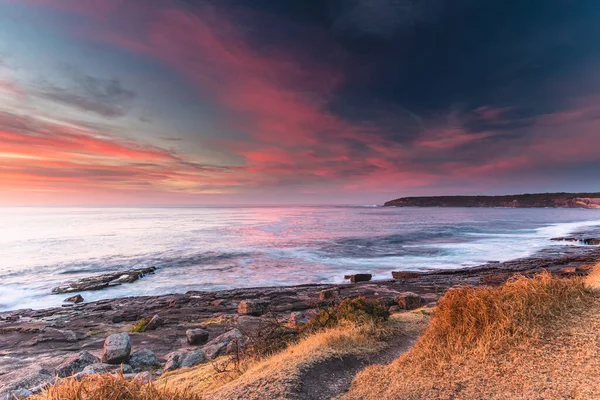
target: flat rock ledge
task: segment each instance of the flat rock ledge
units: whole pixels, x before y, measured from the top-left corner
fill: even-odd
[[[99,290],[114,286],[120,285],[124,283],[133,283],[145,275],[154,273],[157,268],[155,267],[147,267],[145,268],[140,268],[88,277],[62,285],[52,289],[52,294],[59,294],[86,291]]]

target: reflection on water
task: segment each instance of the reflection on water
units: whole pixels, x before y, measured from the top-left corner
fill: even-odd
[[[453,268],[495,260],[501,261],[528,255],[543,247],[553,245],[548,238],[566,234],[582,226],[600,224],[600,210],[536,209],[481,209],[334,207],[209,207],[204,208],[156,208],[122,209],[108,208],[0,209],[0,309],[60,305],[64,296],[48,296],[51,288],[68,280],[97,273],[153,265],[160,267],[159,272],[135,283],[97,292],[83,293],[87,300],[121,296],[161,294],[194,290],[215,290],[242,287],[342,281],[345,273],[367,271],[377,278],[389,278],[391,270],[437,268]]]

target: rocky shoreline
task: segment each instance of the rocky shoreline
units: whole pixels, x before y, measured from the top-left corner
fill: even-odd
[[[580,234],[561,239],[566,244],[553,246],[531,257],[501,263],[493,262],[470,268],[425,272],[396,272],[393,279],[339,284],[319,284],[282,287],[266,287],[210,292],[191,291],[184,294],[132,297],[71,304],[42,310],[14,310],[0,313],[0,399],[16,394],[25,394],[39,389],[59,376],[95,373],[119,369],[136,379],[151,380],[166,371],[203,362],[229,352],[233,340],[244,340],[244,333],[259,329],[267,311],[293,329],[315,314],[320,302],[359,296],[380,299],[394,311],[434,305],[437,299],[449,288],[464,285],[499,285],[515,273],[529,275],[545,270],[564,276],[586,275],[588,265],[600,260],[600,246],[571,246],[571,241],[583,238]],[[132,328],[143,319],[146,330],[132,334]],[[111,351],[119,356],[106,355]]]

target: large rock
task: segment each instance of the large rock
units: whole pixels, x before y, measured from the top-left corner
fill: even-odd
[[[185,368],[194,366],[199,364],[207,360],[207,356],[205,354],[202,350],[178,350],[166,355],[167,361],[164,367],[164,372],[175,370],[181,368]]]
[[[261,300],[242,300],[238,307],[238,314],[258,316],[265,314],[269,310],[270,302]]]
[[[321,301],[325,301],[333,299],[339,296],[339,292],[340,292],[338,288],[332,288],[328,289],[320,290],[319,295],[319,300]]]
[[[233,329],[223,334],[218,336],[201,348],[209,359],[213,359],[223,354],[229,353],[235,349],[235,345],[243,346],[245,343],[245,339],[242,333],[237,329]]]
[[[99,358],[84,350],[76,354],[70,356],[61,364],[57,367],[56,372],[57,377],[65,377],[70,376],[82,371],[87,365],[95,364],[100,362]]]
[[[141,370],[145,368],[151,368],[159,366],[159,362],[153,351],[146,349],[142,349],[132,353],[129,359],[129,365],[135,370],[133,371]]]
[[[585,245],[600,245],[600,238],[586,238],[582,240]]]
[[[153,330],[154,330],[163,325],[164,323],[163,319],[157,314],[155,314],[148,323],[145,328],[146,331]]]
[[[117,372],[128,373],[132,373],[133,371],[132,367],[128,364],[123,364],[115,365],[117,364],[95,363],[97,364],[92,364],[85,367],[82,372],[83,375],[90,375],[110,373]]]
[[[419,308],[423,305],[423,300],[419,295],[412,292],[403,292],[396,297],[396,301],[400,308],[407,310],[411,310]]]
[[[351,283],[364,282],[369,281],[373,278],[371,274],[354,274],[352,275],[347,275],[346,274],[345,279],[349,279]]]
[[[131,342],[130,337],[127,333],[111,334],[105,341],[102,356],[101,358],[103,363],[116,364],[126,363],[129,359],[131,350]]]
[[[421,273],[404,271],[393,271],[391,276],[395,279],[415,279],[420,278],[422,274]]]
[[[209,332],[203,329],[199,328],[195,329],[188,329],[186,332],[186,337],[188,344],[193,345],[198,345],[205,344],[208,340],[209,336]]]

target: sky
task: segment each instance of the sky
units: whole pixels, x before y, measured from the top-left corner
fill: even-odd
[[[99,0],[0,0],[0,205],[25,206],[83,205],[319,204],[378,204],[391,199],[409,195],[496,194],[559,191],[600,191],[600,5],[597,1],[541,0]]]

